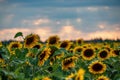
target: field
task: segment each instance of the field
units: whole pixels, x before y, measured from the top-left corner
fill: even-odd
[[[24,37],[22,33],[18,32],[14,37],[14,38],[21,37],[23,38],[23,41],[0,42],[0,80],[120,80],[120,43],[119,41],[105,40],[103,41],[99,40],[89,41],[85,41],[81,38],[73,41],[69,40],[65,40],[61,41],[59,36],[55,35],[51,36],[44,42],[41,41],[39,36],[36,34],[30,34]]]

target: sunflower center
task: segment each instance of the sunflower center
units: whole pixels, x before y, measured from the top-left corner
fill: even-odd
[[[45,50],[40,56],[40,58],[38,59],[43,60],[46,55],[46,54]]]
[[[13,43],[12,48],[18,48],[18,44],[14,44]]]
[[[71,59],[67,59],[69,60],[65,60],[63,64],[66,65],[70,64],[73,60]]]
[[[38,45],[36,45],[32,48],[35,48],[40,49],[40,46]]]
[[[119,50],[114,50],[114,53],[117,55],[119,55],[120,50],[119,52]]]
[[[82,44],[82,41],[80,40],[78,40],[78,44]]]
[[[28,39],[27,37],[26,44],[29,45],[34,41],[34,37],[29,37]]]
[[[94,53],[92,49],[88,49],[84,51],[84,56],[87,57],[91,57]]]
[[[100,57],[103,58],[107,57],[107,52],[106,51],[102,51],[100,54]]]
[[[103,79],[98,79],[101,80],[105,80]]]
[[[92,69],[95,71],[101,71],[103,67],[101,64],[97,63],[93,65]]]
[[[75,51],[80,52],[83,50],[80,48],[79,48]]]
[[[60,47],[65,48],[67,47],[68,43],[67,42],[63,42],[60,46]]]
[[[49,40],[49,44],[55,44],[57,41],[58,40],[54,37],[53,37]]]

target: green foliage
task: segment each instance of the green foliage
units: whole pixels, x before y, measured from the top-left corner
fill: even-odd
[[[17,32],[14,37],[14,38],[21,37],[19,36],[23,37],[23,36],[22,32]]]
[[[31,80],[38,79],[42,80],[44,77],[48,77],[52,79],[53,80],[65,80],[66,77],[72,73],[76,75],[79,69],[82,68],[85,70],[84,80],[95,80],[99,77],[97,76],[103,75],[107,76],[111,80],[120,80],[120,52],[118,56],[114,57],[110,57],[110,58],[103,61],[101,61],[107,65],[107,69],[103,74],[99,74],[93,75],[95,74],[90,73],[88,67],[93,61],[98,60],[97,56],[94,59],[90,60],[83,60],[82,56],[81,55],[77,56],[74,54],[76,53],[70,52],[70,51],[63,48],[58,48],[58,46],[46,46],[46,43],[44,43],[42,47],[40,49],[34,48],[27,48],[21,47],[23,48],[17,48],[13,49],[14,54],[11,54],[11,51],[8,50],[7,45],[2,45],[4,46],[0,47],[0,60],[4,60],[4,62],[1,61],[0,64],[0,80]],[[72,57],[72,56],[76,56],[78,58],[76,59],[78,60],[74,61],[75,65],[75,67],[67,70],[63,70],[62,67],[62,61],[67,58]],[[43,65],[41,66],[38,65],[39,60],[40,60],[38,57],[46,47],[51,49],[52,55],[51,53],[47,60],[45,60]],[[106,43],[112,48],[112,50],[116,49],[120,49],[119,46],[115,46],[115,44],[111,42]],[[15,38],[19,37],[19,36],[23,37],[23,36],[22,32],[18,32],[14,37]],[[26,57],[26,56],[29,52],[33,54],[35,56],[33,57]],[[103,48],[101,48],[95,51],[96,55],[98,54],[98,52]],[[62,55],[60,54],[65,54],[59,59],[58,60],[57,56]],[[50,63],[52,58],[53,60],[54,58],[52,66]],[[76,46],[75,44],[74,47],[72,47],[73,50],[75,46]],[[69,80],[74,80],[73,78]],[[92,45],[93,48],[95,45],[94,43],[94,46]],[[83,46],[83,43],[82,45],[79,46]],[[44,56],[45,55],[41,56],[44,57]],[[102,44],[104,43],[99,43]],[[86,44],[88,44],[87,42]],[[92,44],[91,42],[90,44]],[[24,42],[23,43],[24,45]]]

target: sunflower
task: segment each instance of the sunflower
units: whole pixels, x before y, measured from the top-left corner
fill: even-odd
[[[24,43],[24,47],[27,48],[31,48],[34,44],[38,43],[39,40],[40,42],[40,37],[36,34],[29,34],[31,35],[27,35],[25,38]]]
[[[114,57],[119,56],[120,52],[120,50],[118,49],[114,49],[112,52],[112,56]]]
[[[106,64],[103,63],[97,60],[97,61],[92,62],[88,67],[89,68],[89,72],[95,74],[101,74],[105,72],[106,70]]]
[[[94,58],[95,58],[95,52],[93,48],[87,48],[83,49],[83,50],[81,54],[82,58],[85,60],[90,60]]]
[[[73,53],[77,53],[80,54],[81,53],[83,48],[80,46],[76,46],[73,51]]]
[[[50,48],[48,48],[46,47],[40,54],[39,52],[38,59],[39,59],[38,64],[40,66],[44,65],[44,63],[49,57],[51,53],[50,52]]]
[[[71,53],[73,53],[73,49],[71,49],[67,50]]]
[[[49,46],[50,49],[50,55],[49,55],[49,58],[50,58],[50,65],[52,65],[53,63],[56,60],[56,57],[57,55],[53,57],[52,56],[54,55],[55,52],[56,51],[58,50],[58,48],[52,45],[52,46]],[[51,57],[52,57],[52,58]]]
[[[58,54],[53,57],[50,58],[50,65],[53,65],[54,61],[58,60],[59,59],[60,60],[63,56],[64,58],[64,52],[63,52],[59,54]]]
[[[110,56],[109,52],[107,51],[109,50],[104,49],[98,52],[98,59],[100,60],[104,60],[109,58]]]
[[[35,44],[31,47],[33,48],[40,49],[42,46],[42,44],[38,43],[36,44]]]
[[[49,46],[50,50],[50,54],[51,52],[50,57],[55,53],[56,50],[57,52],[58,48],[55,46]]]
[[[47,44],[50,45],[54,45],[58,44],[59,40],[60,40],[59,36],[55,35],[54,36],[50,36],[47,41]]]
[[[67,70],[71,68],[74,68],[75,67],[75,63],[73,62],[77,59],[74,55],[73,57],[69,57],[64,59],[62,62],[62,70]]]
[[[67,51],[71,46],[71,42],[67,40],[65,40],[61,42],[59,46],[61,48],[65,48]]]
[[[50,58],[50,65],[54,65],[53,64],[55,60],[55,57],[51,57],[53,58]]]
[[[75,76],[76,75],[72,73],[66,77],[65,80],[72,80]]]
[[[11,42],[8,46],[8,50],[9,50],[11,54],[15,54],[14,51],[16,49],[18,49],[22,48],[22,44],[19,42]]]
[[[99,76],[96,80],[110,80],[107,76],[101,75],[103,76]]]
[[[35,56],[35,54],[30,52],[29,51],[26,55],[26,57],[29,57],[34,58]]]
[[[84,80],[84,78],[85,70],[81,68],[80,68],[77,73],[76,78],[75,76],[75,80]]]
[[[83,44],[83,40],[84,39],[80,38],[76,40],[76,44],[79,45]]]

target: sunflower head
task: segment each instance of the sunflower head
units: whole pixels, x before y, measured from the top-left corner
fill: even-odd
[[[26,54],[26,57],[29,57],[34,58],[35,56],[35,54],[30,52]]]
[[[55,60],[55,57],[51,57],[53,58],[50,58],[50,65],[54,65],[53,64]]]
[[[120,50],[118,49],[114,49],[112,52],[112,56],[115,57],[120,55]]]
[[[78,53],[79,55],[82,51],[84,49],[80,46],[76,46],[73,51],[73,53]]]
[[[39,59],[38,64],[40,66],[44,65],[44,63],[49,57],[51,53],[50,54],[50,49],[46,47],[43,51],[39,53],[38,58]]]
[[[73,57],[69,57],[65,58],[62,62],[62,69],[64,70],[68,70],[74,67],[75,67],[75,63],[73,62],[78,58],[74,56]]]
[[[95,58],[95,53],[93,48],[86,48],[82,51],[81,55],[84,60],[90,60],[94,58]]]
[[[71,46],[71,42],[67,40],[65,40],[61,42],[59,46],[61,48],[65,48],[67,51]]]
[[[33,48],[40,49],[42,46],[42,44],[38,43],[36,44],[35,44],[31,47]]]
[[[73,49],[71,49],[67,50],[71,53],[73,53]]]
[[[39,40],[40,42],[40,37],[36,34],[29,34],[31,35],[27,35],[25,38],[24,43],[24,47],[29,48],[31,48],[34,44],[38,43]]]
[[[96,79],[99,80],[110,80],[107,76],[101,75],[103,76],[100,76]]]
[[[59,40],[60,40],[59,36],[55,35],[54,36],[50,36],[47,41],[47,44],[50,45],[54,45],[58,44]]]
[[[19,42],[11,42],[8,46],[8,51],[9,49],[10,53],[15,53],[13,52],[15,49],[19,49],[22,48],[22,44]]]
[[[51,52],[50,57],[55,53],[56,50],[57,52],[58,48],[55,46],[49,46],[50,50],[50,54]]]
[[[98,57],[99,60],[104,60],[109,58],[110,56],[110,52],[109,54],[108,50],[104,49],[100,51],[99,50]]]
[[[76,44],[79,45],[83,44],[84,40],[81,38],[80,38],[76,40]]]
[[[101,74],[105,72],[106,70],[106,64],[103,63],[99,61],[95,61],[93,62],[88,66],[89,70],[90,73],[95,74]]]

